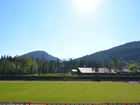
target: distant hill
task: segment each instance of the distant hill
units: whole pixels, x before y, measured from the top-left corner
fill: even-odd
[[[72,59],[76,59],[74,58],[63,58],[60,60],[65,61],[63,60],[67,61],[70,61]]]
[[[134,41],[136,42],[132,42],[121,45],[107,50],[98,52],[85,56],[84,56],[79,59],[86,60],[92,60],[105,61],[109,61],[113,58],[112,57],[116,56],[119,60],[126,61],[140,61],[140,41]]]
[[[53,56],[44,51],[32,51],[34,52],[30,52],[26,54],[20,56],[23,57],[33,57],[33,59],[39,59],[37,58],[41,59],[42,57],[46,59],[47,60],[55,60],[55,62],[58,58],[59,60],[59,58]]]

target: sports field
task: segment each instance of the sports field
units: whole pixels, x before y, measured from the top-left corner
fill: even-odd
[[[11,81],[0,81],[0,102],[71,102],[69,103],[76,102],[140,102],[140,84],[118,83],[120,82],[62,82],[41,82],[15,81],[9,82]]]

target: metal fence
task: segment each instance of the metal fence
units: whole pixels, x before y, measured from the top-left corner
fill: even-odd
[[[25,102],[0,102],[0,105],[140,105],[140,101],[139,103],[39,103]]]

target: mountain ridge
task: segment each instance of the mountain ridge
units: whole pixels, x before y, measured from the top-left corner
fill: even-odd
[[[117,46],[111,48],[106,50],[96,52],[89,55],[83,56],[84,57],[79,57],[79,59],[86,60],[100,60],[98,61],[108,60],[106,61],[113,59],[111,58],[115,56],[119,59],[128,61],[131,60],[140,60],[140,41],[132,41],[134,42],[130,42]]]
[[[21,55],[21,57],[33,57],[33,59],[42,59],[43,58],[47,60],[55,60],[56,62],[57,59],[61,60],[57,57],[53,56],[50,54],[42,50],[37,50],[35,51],[34,51]]]
[[[131,60],[140,61],[140,41],[134,41],[132,42],[128,42],[124,44],[116,46],[106,50],[102,50],[91,54],[90,55],[86,55],[78,58],[74,58],[74,59],[72,57],[73,60],[80,59],[83,60],[90,60],[105,61],[109,61],[113,58],[112,57],[116,56],[119,60],[129,61]],[[62,61],[66,59],[61,59],[57,57],[55,57],[48,53],[44,51],[39,50],[35,50],[37,51],[34,51],[21,55],[21,57],[33,57],[35,59],[39,58],[40,60],[43,57],[48,60],[56,60],[58,59]],[[68,59],[70,60],[71,58],[68,58],[66,61],[68,61]]]

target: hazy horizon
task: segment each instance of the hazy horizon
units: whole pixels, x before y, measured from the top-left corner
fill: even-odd
[[[64,0],[11,0],[0,0],[0,35],[1,39],[0,44],[0,48],[1,50],[0,55],[9,55],[13,56],[20,55],[30,52],[38,50],[45,51],[50,54],[61,59],[68,58],[76,58],[91,54],[99,51],[106,50],[119,45],[134,41],[138,41],[140,37],[139,38],[140,32],[140,0],[68,0],[70,1]]]

